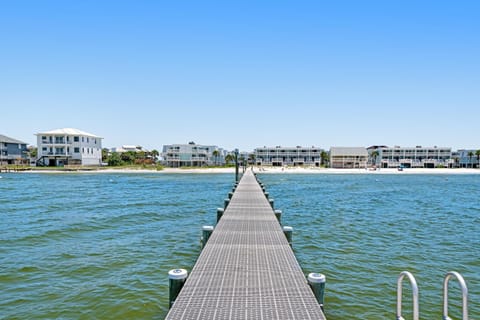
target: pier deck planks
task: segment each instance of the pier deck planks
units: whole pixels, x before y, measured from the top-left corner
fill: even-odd
[[[283,319],[326,319],[312,292],[275,216],[274,212],[251,171],[247,171],[243,176],[228,206],[200,255],[183,288],[167,316],[167,320],[188,319]]]

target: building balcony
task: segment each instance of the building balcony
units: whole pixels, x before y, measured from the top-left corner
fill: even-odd
[[[66,157],[71,157],[74,155],[71,153],[65,153],[49,152],[42,152],[44,153],[40,153],[39,156],[44,156],[49,157],[47,156],[57,157],[61,156]]]
[[[74,142],[70,141],[66,142],[64,140],[63,142],[57,141],[48,141],[42,140],[41,143],[43,145],[70,145]]]

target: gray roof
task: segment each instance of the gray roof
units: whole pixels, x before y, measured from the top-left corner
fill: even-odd
[[[0,134],[0,142],[5,143],[22,144],[28,144],[22,141],[11,138]]]
[[[330,155],[333,156],[368,156],[368,153],[366,148],[362,147],[331,147],[330,150]]]

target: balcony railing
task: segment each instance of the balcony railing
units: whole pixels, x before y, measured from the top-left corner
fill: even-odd
[[[41,155],[39,156],[73,156],[73,153],[68,153],[62,152],[64,153],[56,152],[43,152],[39,154]]]
[[[42,140],[41,143],[45,145],[70,145],[74,142],[70,141],[66,141],[64,140],[60,141],[58,140],[54,141],[46,140]]]

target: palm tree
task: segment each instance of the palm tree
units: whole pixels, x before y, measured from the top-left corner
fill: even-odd
[[[480,168],[480,150],[476,150],[475,154],[477,157],[477,168]]]
[[[455,168],[459,168],[459,165],[460,159],[457,155],[454,159],[455,164]]]
[[[468,154],[469,159],[470,167],[473,168],[472,159],[474,155],[475,154],[471,151],[469,151]]]
[[[218,155],[219,157],[220,153],[218,150],[214,150],[212,153],[213,156],[215,157],[214,164],[217,165]]]
[[[225,156],[225,160],[227,165],[234,160],[234,156],[230,153],[229,153]]]
[[[321,163],[326,166],[327,166],[328,160],[329,156],[328,158],[328,153],[326,151],[322,151],[320,155],[321,159]]]
[[[158,151],[155,149],[153,149],[150,153],[156,163],[157,160],[159,155],[159,151]]]
[[[376,165],[377,161],[377,157],[379,156],[379,152],[376,150],[374,150],[371,154],[373,165],[377,166]]]
[[[249,154],[248,158],[248,162],[252,164],[255,164],[256,156],[254,153],[250,153],[252,154]]]

